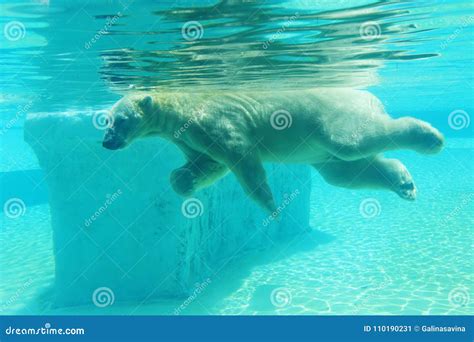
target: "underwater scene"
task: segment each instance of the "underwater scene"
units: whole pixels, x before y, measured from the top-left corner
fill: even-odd
[[[124,0],[13,0],[0,3],[0,183],[0,315],[472,315],[474,311],[474,134],[471,118],[474,113],[474,3],[470,1],[350,0],[346,1],[280,0],[184,0],[180,1]]]

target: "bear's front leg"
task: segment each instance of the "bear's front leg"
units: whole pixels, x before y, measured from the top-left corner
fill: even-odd
[[[255,201],[262,207],[271,214],[272,213],[276,212],[276,207],[271,190],[267,182],[266,173],[260,160],[256,156],[249,155],[235,158],[229,161],[227,165],[234,173],[247,195]]]
[[[201,155],[192,160],[188,161],[185,165],[173,171],[170,177],[170,181],[174,191],[180,195],[185,196],[191,196],[193,193],[202,188],[210,185],[223,176],[228,172],[228,168],[225,165],[213,160],[207,156]]]
[[[192,170],[191,165],[188,163],[183,166],[177,169],[173,170],[170,176],[170,182],[173,189],[179,195],[187,197],[192,195],[195,192],[196,186],[195,186],[197,178],[196,174]]]

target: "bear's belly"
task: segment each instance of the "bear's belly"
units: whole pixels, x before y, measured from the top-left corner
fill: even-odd
[[[306,144],[308,143],[294,144],[282,144],[264,145],[259,148],[260,156],[263,161],[287,163],[305,163],[309,164],[323,162],[332,156],[327,151],[316,144]]]

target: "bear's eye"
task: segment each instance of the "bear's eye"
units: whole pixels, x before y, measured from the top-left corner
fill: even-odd
[[[123,126],[123,125],[127,120],[129,118],[123,117],[119,117],[115,119],[114,124],[115,127],[119,127]]]

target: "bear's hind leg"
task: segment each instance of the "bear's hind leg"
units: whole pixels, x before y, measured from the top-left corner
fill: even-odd
[[[412,177],[404,165],[398,159],[390,159],[379,156],[376,157],[351,161],[345,161],[335,158],[333,158],[324,163],[312,164],[328,183],[336,186],[348,188],[379,188],[391,190],[406,200],[414,200],[416,197],[416,188]]]
[[[323,146],[333,155],[340,159],[348,161],[353,161],[371,157],[385,151],[394,150],[402,150],[407,149],[416,151],[420,153],[429,154],[438,153],[442,149],[444,142],[444,137],[439,131],[426,122],[410,117],[395,119],[388,119],[364,124],[363,129],[355,127],[352,131],[343,131],[335,134],[331,130],[321,136],[319,143]]]
[[[421,120],[410,117],[403,117],[392,121],[394,139],[397,139],[396,143],[403,148],[413,150],[425,154],[434,154],[439,152],[442,150],[444,143],[444,137],[439,131],[428,123]]]

